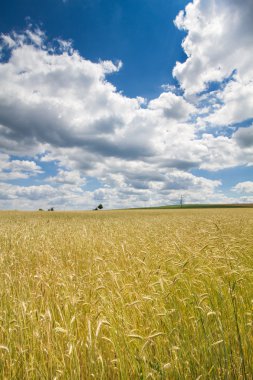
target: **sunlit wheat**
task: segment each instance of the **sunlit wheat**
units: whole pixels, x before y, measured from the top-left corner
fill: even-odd
[[[182,210],[117,211],[105,212],[0,212],[0,379],[8,379],[207,379],[253,379],[253,209]]]

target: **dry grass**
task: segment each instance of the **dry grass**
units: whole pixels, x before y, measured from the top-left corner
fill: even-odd
[[[0,379],[225,379],[253,379],[253,209],[238,210],[169,210],[66,213],[42,213],[0,212]]]

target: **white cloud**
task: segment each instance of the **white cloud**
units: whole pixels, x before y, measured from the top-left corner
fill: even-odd
[[[185,16],[181,12],[176,21],[177,26],[187,28],[188,34],[183,46],[190,57],[184,63],[175,67],[174,72],[185,92],[184,96],[168,85],[164,87],[165,91],[158,98],[148,101],[140,97],[129,98],[120,93],[108,80],[106,75],[116,73],[122,66],[122,62],[102,61],[95,63],[83,58],[73,47],[71,41],[56,40],[47,44],[45,34],[38,29],[34,31],[30,29],[22,34],[2,35],[2,45],[9,53],[0,65],[0,146],[3,153],[0,180],[5,181],[16,178],[26,178],[39,174],[42,170],[35,162],[53,162],[57,168],[57,175],[45,178],[44,183],[36,186],[19,186],[1,183],[2,206],[14,208],[19,198],[19,207],[34,208],[53,206],[76,208],[93,208],[99,200],[106,202],[106,207],[124,207],[150,204],[156,205],[177,202],[183,192],[188,202],[215,202],[230,201],[220,192],[221,179],[211,180],[191,174],[189,170],[193,168],[213,171],[240,165],[251,165],[253,161],[251,138],[252,127],[240,129],[230,136],[215,135],[210,132],[199,135],[200,125],[212,124],[215,134],[215,126],[242,121],[250,117],[252,110],[252,86],[248,53],[239,64],[237,52],[227,59],[228,50],[220,47],[219,41],[223,39],[234,50],[233,41],[228,35],[229,18],[236,8],[236,1],[212,1],[213,8],[200,0],[188,5]],[[195,94],[204,89],[208,81],[224,80],[235,68],[237,72],[232,80],[203,101],[204,97]],[[233,19],[235,30],[242,26],[239,15],[248,20],[245,9],[251,6],[247,1],[237,12],[238,19]],[[248,34],[247,24],[245,29],[240,38],[242,52],[250,47],[251,35],[246,39],[242,35]],[[85,190],[87,176],[97,179],[99,183],[94,191]],[[215,48],[210,48],[210,38],[215,40]],[[30,161],[25,157],[29,151]]]
[[[85,183],[85,179],[83,178],[81,178],[80,173],[78,170],[71,170],[67,171],[62,169],[59,169],[57,175],[53,177],[48,177],[47,181],[50,182],[55,183],[59,183],[72,184],[77,186],[84,185]]]
[[[7,63],[1,64],[0,77],[0,130],[2,137],[1,145],[3,149],[7,147],[9,153],[12,148],[15,153],[17,139],[21,141],[25,152],[30,145],[49,144],[53,146],[81,146],[85,149],[104,151],[108,153],[113,150],[120,150],[120,143],[124,152],[125,144],[121,140],[121,129],[129,124],[140,107],[140,99],[129,99],[118,93],[113,85],[106,81],[105,75],[119,70],[121,65],[119,61],[115,64],[109,61],[94,63],[84,59],[74,50],[72,54],[64,51],[58,54],[53,54],[48,50],[37,47],[30,40],[30,43],[17,44],[11,51],[11,56]],[[18,41],[23,38],[19,37]],[[26,34],[24,38],[26,42]]]
[[[175,21],[176,26],[187,31],[187,35],[182,44],[184,50],[188,57],[186,61],[182,63],[177,62],[172,73],[178,80],[187,97],[207,89],[210,82],[219,82],[221,86],[214,96],[214,100],[218,106],[213,108],[211,114],[204,119],[204,123],[208,122],[215,126],[238,123],[253,117],[253,68],[252,64],[253,46],[252,22],[253,16],[253,2],[249,0],[242,1],[236,0],[213,0],[208,2],[204,0],[196,0],[187,5],[185,11],[181,11]]]
[[[240,128],[235,132],[234,137],[241,148],[248,148],[253,154],[253,148],[252,150],[253,144],[253,125],[247,128]]]
[[[238,76],[234,76],[235,80],[228,83],[224,90],[217,92],[217,101],[221,102],[222,105],[218,108],[205,119],[207,122],[211,123],[216,126],[219,125],[225,125],[237,123],[241,122],[245,120],[253,118],[253,80],[246,83],[244,83]]]
[[[84,192],[80,187],[67,184],[63,184],[57,187],[47,184],[42,185],[22,186],[15,185],[4,183],[0,183],[0,209],[16,208],[21,209],[37,209],[41,208],[46,209],[50,207],[56,207],[56,209],[62,209],[65,207],[71,209],[82,207],[83,208],[93,208],[95,203],[93,195],[91,192]]]
[[[232,191],[243,194],[244,193],[248,194],[252,194],[253,197],[253,182],[251,181],[244,181],[246,182],[241,182],[236,184],[232,189]]]
[[[165,92],[160,95],[157,99],[150,101],[148,107],[152,110],[158,110],[162,112],[164,117],[170,119],[181,121],[186,121],[196,110],[194,106],[186,101],[184,99],[182,96],[178,96],[171,92]]]
[[[185,12],[181,11],[175,21],[176,27],[187,30],[187,35],[182,45],[188,57],[184,63],[177,63],[174,69],[173,73],[187,93],[195,93],[205,89],[207,83],[211,81],[221,81],[231,75],[234,70],[237,70],[239,77],[245,82],[251,80],[253,71],[252,62],[253,36],[252,32],[253,4],[251,0],[246,0],[242,2],[238,0],[214,0],[210,1],[200,0],[195,0],[186,6]]]
[[[159,177],[155,178],[153,173],[146,173],[146,177],[141,180],[137,174],[135,179],[134,172],[123,172],[120,174],[111,174],[106,182],[107,186],[101,187],[96,189],[92,192],[84,189],[75,184],[66,184],[57,183],[57,186],[47,184],[34,186],[20,186],[4,183],[0,183],[0,208],[38,209],[41,208],[46,209],[50,207],[72,209],[92,209],[99,203],[103,203],[107,209],[115,207],[120,208],[133,207],[149,205],[160,205],[174,203],[178,203],[182,192],[187,202],[215,202],[224,200],[224,195],[214,190],[220,185],[220,181],[213,181],[193,176],[193,175],[178,171],[174,171],[169,175],[167,175],[165,179],[161,176],[163,182],[159,182]]]
[[[23,179],[35,176],[38,174],[42,173],[43,171],[40,166],[37,165],[34,161],[20,160],[11,160],[9,156],[6,154],[1,154],[0,152],[0,180],[4,180]]]

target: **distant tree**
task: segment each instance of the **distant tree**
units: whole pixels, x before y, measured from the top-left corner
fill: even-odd
[[[99,204],[94,210],[94,211],[101,210],[103,209],[103,205],[101,204]]]
[[[40,207],[38,211],[45,211],[41,208]]]
[[[54,211],[54,207],[52,207],[47,210],[49,211]]]

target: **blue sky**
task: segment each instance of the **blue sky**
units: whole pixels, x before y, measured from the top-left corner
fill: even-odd
[[[0,17],[1,33],[0,58],[0,207],[28,209],[45,208],[54,206],[58,209],[91,209],[100,200],[106,208],[133,206],[174,204],[178,202],[182,193],[187,203],[253,202],[253,68],[252,64],[253,44],[252,25],[253,5],[250,0],[241,3],[236,0],[191,1],[185,0],[113,0],[77,0],[17,1],[1,2]]]
[[[152,98],[160,94],[160,86],[167,82],[176,83],[172,76],[172,70],[176,60],[185,60],[185,53],[181,47],[181,43],[184,33],[175,28],[173,21],[179,11],[187,4],[187,0],[174,0],[170,1],[164,0],[120,0],[109,1],[103,0],[70,0],[66,1],[58,0],[51,0],[40,2],[31,0],[22,2],[11,0],[2,4],[0,19],[1,31],[7,33],[13,30],[23,30],[31,23],[41,27],[51,39],[59,37],[65,40],[71,39],[75,48],[79,50],[82,56],[93,61],[109,59],[113,61],[120,60],[124,62],[124,66],[120,72],[110,78],[110,81],[116,85],[118,90],[123,91],[125,95],[132,97],[137,96]]]

